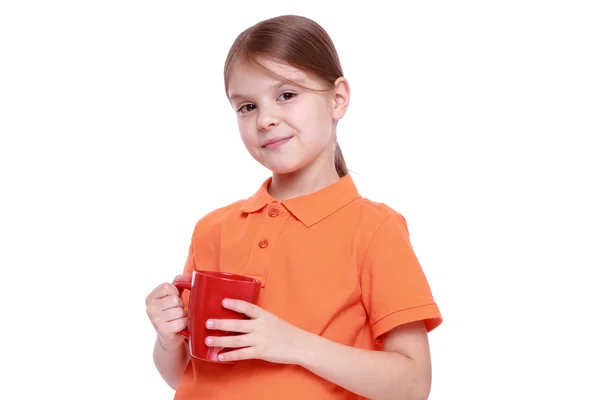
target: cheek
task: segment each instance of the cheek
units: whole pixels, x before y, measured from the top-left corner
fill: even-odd
[[[316,102],[307,104],[303,104],[288,111],[287,121],[292,127],[301,131],[304,137],[309,138],[307,137],[314,138],[320,135],[326,126],[327,120],[327,110],[322,108],[323,104]]]
[[[251,144],[253,137],[250,123],[247,119],[241,120],[242,119],[238,120],[238,129],[242,140],[246,145]]]
[[[326,98],[319,97],[313,104],[311,112],[314,117],[319,123],[322,126],[333,119],[333,111],[330,103],[328,103]]]
[[[333,126],[332,123],[332,116],[324,105],[321,107],[315,107],[311,112],[311,118],[306,122],[311,141],[320,144],[328,142],[332,133]]]

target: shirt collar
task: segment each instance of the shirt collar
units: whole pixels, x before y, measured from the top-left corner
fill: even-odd
[[[360,197],[357,189],[350,175],[346,175],[334,183],[313,193],[282,201],[281,203],[284,207],[307,227],[312,225],[332,214],[354,200]],[[263,209],[268,203],[275,203],[278,201],[268,193],[268,188],[273,178],[268,178],[260,187],[257,192],[242,203],[241,210],[245,213],[253,213]]]

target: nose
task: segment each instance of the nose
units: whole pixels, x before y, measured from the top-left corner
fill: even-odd
[[[280,119],[272,108],[264,107],[258,110],[257,126],[258,130],[262,131],[266,131],[279,125]]]

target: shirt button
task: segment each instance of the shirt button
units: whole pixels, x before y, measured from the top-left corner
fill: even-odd
[[[268,245],[268,241],[264,239],[258,242],[258,246],[261,248],[266,248]]]
[[[273,218],[277,216],[277,211],[275,209],[271,208],[270,210],[269,208],[268,215]]]

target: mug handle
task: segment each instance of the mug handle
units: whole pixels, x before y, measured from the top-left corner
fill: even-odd
[[[192,278],[191,275],[181,275],[177,277],[176,277],[173,283],[173,285],[179,289],[179,294],[181,298],[181,296],[184,290],[191,290],[191,282]],[[178,333],[180,334],[186,338],[189,338],[189,332],[187,328],[183,330]]]

